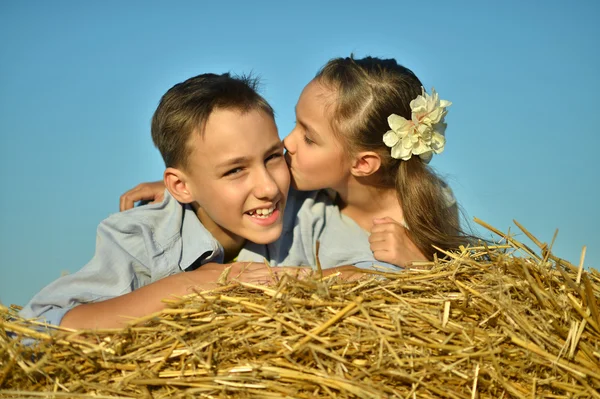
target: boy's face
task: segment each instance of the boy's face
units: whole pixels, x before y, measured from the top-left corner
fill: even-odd
[[[226,232],[260,244],[270,243],[278,239],[282,231],[283,212],[285,207],[290,180],[289,172],[283,156],[283,147],[274,120],[262,110],[251,110],[245,113],[234,109],[217,109],[211,113],[206,123],[204,135],[192,134],[189,143],[192,149],[186,171],[186,186],[192,197],[212,220]]]

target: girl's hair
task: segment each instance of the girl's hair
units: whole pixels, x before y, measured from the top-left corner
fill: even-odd
[[[351,57],[331,59],[317,74],[315,80],[331,89],[337,94],[333,109],[332,128],[351,155],[361,151],[373,151],[381,156],[381,166],[376,175],[378,185],[387,188],[395,187],[403,212],[409,235],[418,248],[431,260],[436,252],[435,246],[443,250],[454,249],[469,242],[471,238],[461,230],[457,205],[449,205],[447,196],[443,191],[447,187],[444,181],[418,156],[413,156],[407,161],[392,158],[390,148],[383,143],[383,136],[389,129],[387,119],[390,114],[397,114],[411,121],[410,102],[422,93],[422,83],[412,71],[400,65],[394,59],[381,59],[370,57],[355,60]]]

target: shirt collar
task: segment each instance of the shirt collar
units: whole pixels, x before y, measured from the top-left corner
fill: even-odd
[[[170,222],[165,230],[155,232],[160,241],[164,243],[172,242],[168,246],[174,245],[177,240],[181,244],[177,246],[181,249],[173,254],[176,258],[170,261],[177,262],[181,270],[185,271],[193,265],[192,270],[201,264],[209,262],[223,263],[224,259],[224,251],[221,245],[201,223],[191,205],[179,203],[166,189],[164,199],[162,205],[169,215]]]
[[[186,270],[191,266],[200,258],[202,264],[210,262],[223,263],[224,259],[224,251],[221,245],[203,225],[198,218],[196,213],[190,204],[183,204],[183,217],[181,233],[182,241],[182,249],[180,265],[182,270]]]

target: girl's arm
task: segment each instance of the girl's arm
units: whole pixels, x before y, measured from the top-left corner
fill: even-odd
[[[119,209],[121,212],[133,208],[136,202],[141,201],[145,201],[152,203],[161,202],[164,198],[165,185],[162,179],[160,181],[141,183],[121,195]]]

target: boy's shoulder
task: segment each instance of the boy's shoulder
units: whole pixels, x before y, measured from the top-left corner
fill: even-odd
[[[124,232],[134,233],[144,230],[149,229],[159,236],[166,235],[180,231],[183,221],[183,216],[185,212],[185,206],[177,201],[165,190],[164,200],[159,203],[138,206],[128,210],[112,214],[101,222],[101,225],[109,226]]]
[[[218,242],[199,220],[193,208],[188,204],[181,204],[165,189],[164,200],[159,203],[142,205],[129,210],[113,214],[100,223],[98,232],[104,236],[110,236],[117,240],[121,241],[121,245],[136,247],[143,250],[158,254],[166,252],[178,262],[183,270],[193,264],[198,258],[202,256],[219,261],[222,251]]]

